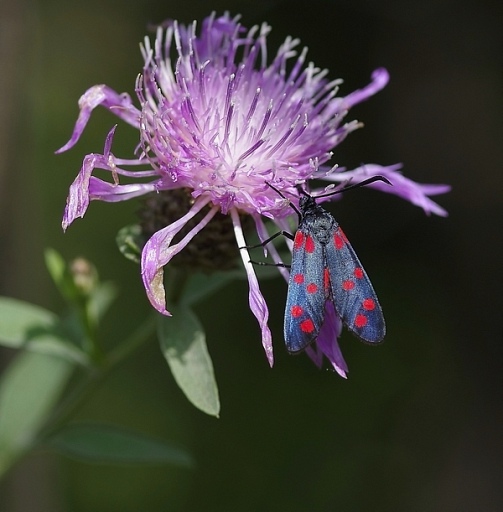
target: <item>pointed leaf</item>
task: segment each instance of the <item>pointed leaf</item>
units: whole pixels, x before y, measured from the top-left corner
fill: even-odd
[[[63,359],[35,353],[23,352],[16,357],[4,373],[0,382],[0,474],[6,471],[16,459],[22,456],[32,445],[38,432],[58,399],[72,372],[73,364]]]
[[[193,464],[191,456],[183,449],[167,441],[152,438],[144,434],[113,425],[93,423],[70,424],[64,427],[49,439],[47,443],[50,447],[63,454],[82,461],[100,464],[171,464],[190,468]]]
[[[158,332],[161,348],[176,381],[191,403],[207,414],[218,417],[220,406],[217,386],[211,359],[207,349],[204,330],[195,314],[188,307],[171,308],[173,317],[160,317],[159,321]]]
[[[21,348],[42,353],[60,356],[83,365],[88,363],[87,355],[77,347],[69,342],[64,333],[59,319],[55,314],[43,308],[29,303],[6,297],[0,297],[0,345],[12,348]]]

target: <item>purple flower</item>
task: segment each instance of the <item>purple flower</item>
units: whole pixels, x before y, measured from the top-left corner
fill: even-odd
[[[177,220],[156,231],[144,245],[141,261],[141,272],[148,298],[157,311],[167,315],[162,269],[218,214],[229,215],[249,283],[249,304],[260,325],[263,344],[269,363],[273,364],[272,340],[268,324],[268,310],[247,250],[241,220],[244,214],[252,218],[260,240],[270,236],[263,219],[268,219],[280,229],[288,230],[293,210],[266,182],[271,184],[297,204],[297,184],[305,184],[314,177],[339,182],[377,174],[385,175],[395,186],[389,187],[377,182],[370,186],[401,196],[429,212],[445,216],[445,211],[427,197],[448,191],[447,186],[419,185],[402,176],[398,166],[367,165],[351,171],[326,167],[334,148],[351,132],[361,126],[357,121],[343,121],[352,106],[369,98],[387,84],[389,77],[385,69],[374,70],[370,84],[346,96],[337,96],[340,80],[327,80],[327,71],[306,63],[306,48],[297,53],[298,39],[287,38],[269,64],[266,42],[270,27],[265,23],[247,30],[234,18],[227,15],[206,17],[199,32],[195,22],[187,27],[174,21],[158,29],[153,46],[147,37],[142,47],[144,67],[136,82],[136,93],[141,107],[135,107],[129,95],[117,93],[105,85],[92,86],[79,100],[80,113],[71,138],[58,152],[66,151],[78,141],[95,107],[102,106],[140,131],[140,142],[134,159],[119,159],[111,151],[115,128],[111,129],[106,139],[103,154],[90,154],[85,157],[80,172],[71,186],[62,224],[65,230],[77,217],[83,217],[91,200],[115,202],[154,192],[188,189],[193,199],[190,209]],[[347,368],[336,340],[342,324],[335,311],[328,305],[325,324],[317,340],[306,352],[319,365],[324,354],[343,377]],[[173,238],[201,211],[205,213],[175,244]],[[111,172],[111,181],[105,181],[92,175],[96,168]],[[278,264],[280,258],[274,246],[267,246],[272,258]],[[120,184],[121,177],[140,179],[135,183]],[[288,270],[277,267],[287,279]]]

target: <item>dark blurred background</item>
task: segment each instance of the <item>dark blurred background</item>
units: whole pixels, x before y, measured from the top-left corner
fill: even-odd
[[[289,35],[300,38],[317,66],[330,68],[330,78],[344,78],[343,95],[366,84],[373,69],[384,65],[392,75],[390,85],[372,100],[353,109],[349,116],[365,122],[365,128],[351,135],[336,151],[332,162],[351,167],[364,163],[403,163],[406,176],[423,183],[452,183],[452,193],[435,199],[450,212],[448,218],[426,217],[421,210],[395,197],[365,189],[352,193],[332,207],[370,274],[386,315],[389,334],[380,348],[365,347],[345,332],[340,343],[351,370],[347,382],[327,370],[319,371],[305,356],[289,357],[283,348],[282,323],[286,286],[280,278],[262,284],[270,306],[277,364],[271,371],[264,356],[255,319],[247,308],[247,284],[233,283],[196,309],[205,326],[221,395],[222,414],[218,421],[195,410],[180,393],[155,342],[112,375],[78,416],[123,424],[188,446],[198,463],[194,471],[163,467],[143,469],[86,465],[41,452],[25,460],[0,487],[0,510],[7,512],[259,511],[488,512],[503,510],[501,425],[502,317],[502,122],[503,118],[502,13],[500,2],[439,0],[374,2],[362,0],[254,1],[138,0],[131,4],[115,0],[2,0],[0,12],[0,292],[57,310],[63,306],[44,268],[42,250],[51,245],[69,259],[81,255],[97,263],[102,278],[117,281],[122,292],[109,317],[106,338],[120,340],[149,309],[136,266],[122,258],[113,242],[117,229],[135,221],[136,201],[118,204],[93,203],[84,221],[77,221],[64,236],[59,225],[68,188],[87,153],[102,151],[105,135],[117,119],[104,110],[97,110],[76,149],[57,157],[52,153],[68,139],[77,115],[77,100],[87,88],[100,82],[134,95],[134,80],[142,65],[138,46],[149,24],[173,17],[186,22],[206,16],[211,10],[241,13],[246,27],[266,20],[273,28],[269,41],[271,53]],[[137,141],[137,132],[120,122],[114,142],[114,154],[128,157]],[[1,352],[5,366],[12,353]]]

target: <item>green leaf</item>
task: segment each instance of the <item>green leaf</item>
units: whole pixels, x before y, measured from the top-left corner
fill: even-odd
[[[167,441],[152,438],[144,434],[116,426],[105,424],[70,424],[60,430],[47,441],[48,446],[65,455],[82,461],[100,464],[171,464],[186,467],[193,467],[193,461],[191,457],[185,450]]]
[[[72,363],[66,360],[46,355],[25,352],[18,355],[9,366],[3,375],[0,384],[0,475],[4,473],[13,463],[32,447],[38,432],[44,423],[59,397],[71,374],[73,367]]]
[[[23,349],[51,355],[56,355],[80,364],[85,364],[89,363],[87,355],[76,346],[69,342],[63,333],[60,321],[54,313],[35,305],[7,297],[0,297],[0,345],[12,348]]]
[[[126,226],[119,230],[116,236],[116,242],[121,253],[128,259],[136,263],[140,263],[142,249],[146,242],[146,238],[142,231],[141,226],[137,224]]]
[[[158,332],[161,348],[177,383],[191,403],[207,414],[218,417],[220,406],[218,391],[211,359],[207,349],[204,330],[195,314],[188,307],[176,307],[171,309],[173,317],[159,317]]]

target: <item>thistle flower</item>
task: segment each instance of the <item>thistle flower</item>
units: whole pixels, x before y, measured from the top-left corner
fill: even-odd
[[[263,344],[269,363],[273,364],[272,338],[268,325],[268,310],[249,256],[243,231],[243,218],[251,219],[261,240],[270,236],[263,219],[268,219],[279,229],[288,230],[293,208],[267,182],[298,204],[298,186],[314,178],[340,182],[376,174],[385,175],[395,186],[388,188],[377,182],[370,186],[401,196],[429,212],[445,215],[445,211],[427,197],[448,191],[444,185],[419,185],[399,174],[399,166],[366,165],[350,171],[326,167],[334,148],[351,132],[361,126],[357,121],[343,121],[352,106],[366,100],[385,86],[389,78],[386,69],[376,69],[368,85],[345,96],[337,96],[341,80],[327,80],[327,71],[306,62],[306,48],[297,51],[299,40],[288,37],[269,63],[266,43],[270,27],[265,23],[247,30],[239,22],[239,17],[231,18],[227,13],[220,17],[208,16],[198,32],[195,22],[188,27],[173,21],[158,29],[153,45],[147,37],[141,47],[144,63],[143,71],[136,80],[137,109],[128,94],[120,94],[105,85],[92,86],[79,100],[80,113],[70,140],[58,153],[68,150],[78,141],[95,107],[102,106],[139,131],[140,141],[134,160],[118,158],[111,152],[116,126],[106,136],[103,154],[90,154],[85,157],[80,172],[70,188],[62,224],[64,230],[78,217],[83,217],[91,200],[115,202],[154,192],[161,196],[182,191],[191,195],[188,210],[151,234],[142,251],[141,272],[148,299],[156,310],[167,316],[162,268],[191,243],[194,237],[219,216],[226,218],[240,253],[249,283],[249,305],[260,326]],[[315,346],[308,347],[307,354],[319,365],[324,354],[340,374],[345,377],[347,368],[337,343],[341,325],[335,311],[327,311],[325,324]],[[111,172],[111,181],[105,181],[93,175],[95,168]],[[267,246],[273,261],[280,264],[279,254],[273,246]],[[120,177],[140,179],[134,183],[120,184]],[[288,278],[288,270],[278,266],[278,271]],[[185,226],[195,217],[196,221],[180,235]]]

